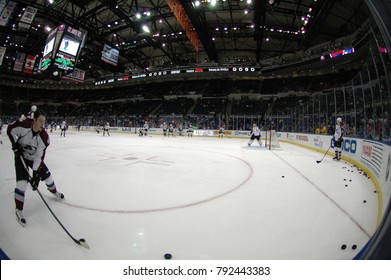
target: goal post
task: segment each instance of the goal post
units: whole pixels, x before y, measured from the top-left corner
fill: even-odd
[[[277,137],[277,134],[275,130],[266,130],[265,143],[265,147],[269,149],[280,149],[281,147],[279,143],[279,141]]]

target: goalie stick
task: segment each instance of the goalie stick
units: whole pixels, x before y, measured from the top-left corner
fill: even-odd
[[[59,224],[72,240],[77,244],[88,249],[90,248],[88,244],[86,243],[85,239],[82,238],[78,240],[72,236],[62,223],[60,221],[49,206],[45,199],[43,197],[41,193],[37,187],[36,190],[44,203],[53,216]],[[29,184],[31,180],[32,179],[29,172],[28,168],[22,156],[20,156],[20,159],[29,177]]]
[[[316,162],[318,163],[322,162],[322,161],[325,157],[329,151],[331,147],[330,145],[329,147],[324,155],[321,160],[317,160]]]

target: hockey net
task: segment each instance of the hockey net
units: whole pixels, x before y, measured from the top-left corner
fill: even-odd
[[[271,149],[281,149],[278,138],[277,139],[277,134],[275,130],[266,130],[265,145],[266,148]]]

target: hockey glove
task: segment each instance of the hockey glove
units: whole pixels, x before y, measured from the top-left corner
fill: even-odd
[[[30,179],[30,183],[32,187],[33,191],[37,190],[39,185],[40,179],[40,178],[37,171],[33,171],[33,177]]]
[[[19,157],[18,158],[23,155],[23,148],[17,143],[16,143],[12,145],[12,149],[15,155],[15,157]]]

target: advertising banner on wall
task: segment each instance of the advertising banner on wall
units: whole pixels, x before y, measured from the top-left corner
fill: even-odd
[[[391,198],[391,146],[381,142],[368,139],[364,139],[349,137],[344,137],[344,140],[342,144],[342,158],[356,164],[368,172],[368,179],[371,179],[375,186],[377,186],[381,192],[379,195],[380,202],[383,206],[381,211],[384,211],[386,206]],[[277,133],[277,134],[280,141],[284,141],[302,146],[322,152],[324,152],[331,146],[330,153],[331,155],[334,151],[334,147],[332,139],[332,135],[306,134],[283,132]]]

